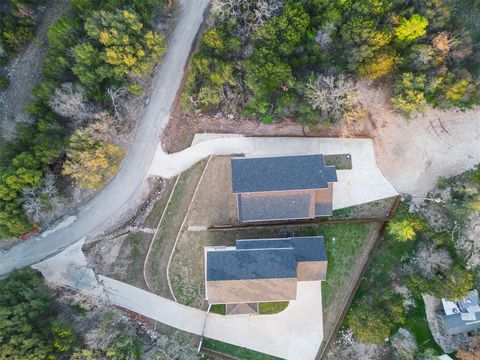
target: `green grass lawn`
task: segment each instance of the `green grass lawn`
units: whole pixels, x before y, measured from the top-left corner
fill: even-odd
[[[255,351],[245,348],[240,347],[230,344],[215,340],[206,338],[203,342],[202,346],[206,349],[212,350],[223,354],[231,356],[238,359],[247,360],[280,360],[280,358],[275,357]]]
[[[368,223],[357,223],[353,224],[346,223],[342,224],[323,224],[318,226],[301,229],[298,235],[303,236],[323,235],[325,239],[326,243],[328,263],[327,272],[327,281],[322,283],[322,297],[324,308],[328,307],[335,298],[335,292],[344,284],[346,280],[352,276],[351,271],[352,265],[357,259],[358,253],[365,241],[365,239],[369,232],[370,226]]]
[[[215,304],[211,306],[210,311],[212,313],[214,313],[222,315],[226,315],[226,305],[224,304]]]
[[[289,303],[288,301],[285,301],[281,302],[269,302],[259,303],[259,313],[264,315],[269,314],[275,314],[285,310]]]
[[[415,337],[418,347],[419,352],[424,352],[425,350],[430,348],[436,350],[438,355],[443,354],[443,352],[439,345],[434,340],[429,328],[425,313],[425,308],[424,304],[423,299],[415,299],[415,307],[407,313],[406,320],[405,324],[402,326],[411,332]]]

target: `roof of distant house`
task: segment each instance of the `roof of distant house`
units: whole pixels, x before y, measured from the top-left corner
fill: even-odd
[[[466,297],[455,302],[444,299],[442,299],[442,302],[445,314],[442,316],[443,322],[448,334],[452,335],[480,329],[480,313],[479,298],[477,290],[472,290]]]
[[[328,187],[328,183],[337,181],[336,167],[332,166],[325,166],[323,154],[316,154],[314,155],[302,155],[256,158],[235,158],[231,160],[232,172],[232,185],[234,193],[268,192],[275,191],[301,190],[312,189],[323,189]]]

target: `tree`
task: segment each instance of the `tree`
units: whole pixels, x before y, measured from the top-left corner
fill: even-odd
[[[439,272],[430,282],[431,292],[438,297],[445,298],[449,300],[456,301],[467,296],[473,285],[473,275],[471,272],[459,265],[453,265],[447,270]]]
[[[476,360],[479,358],[480,354],[480,336],[476,335],[472,340],[470,344],[470,346],[464,347],[458,350],[456,357],[459,360]]]
[[[347,324],[353,331],[357,340],[362,343],[383,344],[390,334],[390,320],[381,312],[365,303],[363,303],[358,306],[351,309],[347,317]]]
[[[319,110],[321,114],[320,119],[327,122],[334,123],[344,119],[354,117],[358,112],[361,107],[358,96],[353,84],[350,80],[346,79],[344,75],[340,75],[336,77],[332,75],[318,75],[315,77],[311,77],[305,86],[304,95],[308,102],[314,110]]]
[[[403,328],[400,328],[397,333],[393,336],[391,340],[393,349],[396,356],[395,358],[401,360],[411,360],[416,359],[416,356],[418,348],[416,341],[412,333],[407,330]]]
[[[425,97],[426,77],[422,74],[415,74],[408,72],[403,74],[395,81],[394,96],[392,99],[392,103],[395,110],[399,112],[409,119],[413,113],[423,111],[425,107]]]
[[[115,85],[120,86],[126,82],[127,76],[145,77],[151,70],[154,61],[159,61],[165,50],[164,37],[156,32],[146,30],[138,15],[134,11],[124,10],[117,10],[116,12],[100,11],[95,12],[85,21],[85,30],[90,41],[73,47],[73,52],[75,64],[72,69],[91,96],[98,98],[101,94],[101,90]]]
[[[398,241],[406,241],[414,239],[417,233],[418,232],[424,229],[425,225],[420,219],[414,218],[406,218],[401,220],[393,220],[389,221],[387,227],[388,233],[394,237]]]
[[[79,186],[86,189],[97,190],[109,179],[115,175],[123,155],[123,150],[119,147],[112,143],[100,140],[90,131],[88,130],[78,130],[70,137],[67,149],[67,159],[64,164],[62,173],[70,176],[77,181]]]
[[[381,77],[389,73],[397,60],[397,57],[395,53],[387,52],[381,52],[373,57],[358,68],[358,74],[366,77],[371,80]]]
[[[397,39],[401,42],[411,42],[416,39],[420,37],[425,35],[427,31],[428,21],[426,18],[418,14],[413,14],[410,19],[402,18],[399,25],[395,30],[395,35]]]
[[[33,359],[53,359],[67,357],[73,345],[76,341],[76,335],[71,326],[61,320],[55,318],[53,299],[41,282],[37,274],[29,268],[13,272],[4,279],[0,280],[0,330],[2,337],[0,344],[0,358],[16,360]]]
[[[433,242],[428,242],[420,245],[418,249],[417,249],[413,258],[413,262],[419,270],[423,277],[430,279],[434,277],[437,273],[448,270],[453,263],[452,257],[450,253],[447,249],[437,247]]]
[[[71,128],[76,129],[93,116],[95,108],[86,98],[84,89],[80,86],[69,83],[63,83],[60,88],[55,89],[55,94],[49,102],[50,107],[59,115],[70,120],[70,124]]]

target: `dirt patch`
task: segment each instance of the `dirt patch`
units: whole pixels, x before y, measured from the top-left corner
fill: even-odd
[[[336,210],[333,211],[332,219],[383,219],[387,219],[397,197],[391,197],[389,198],[383,199],[347,208]]]
[[[389,101],[391,92],[391,86],[387,84],[379,84],[376,88],[367,82],[358,82],[357,87],[361,102],[370,115],[369,119],[366,124],[369,134],[374,138],[377,161],[382,172],[400,193],[407,193],[422,199],[435,185],[440,176],[449,177],[462,172],[472,167],[480,161],[480,144],[478,140],[480,132],[480,124],[478,120],[480,113],[478,109],[465,112],[453,110],[444,111],[428,107],[424,114],[419,115],[411,120],[407,120],[393,111]]]
[[[325,359],[328,360],[347,359],[364,360],[378,360],[391,359],[393,355],[390,348],[384,345],[364,344],[356,342],[351,331],[347,331],[340,332],[337,340],[327,354]]]
[[[176,111],[170,120],[163,134],[162,141],[164,149],[168,152],[175,152],[184,149],[190,145],[196,133],[229,133],[242,134],[248,136],[299,136],[334,137],[340,136],[346,132],[346,126],[348,128],[350,136],[367,136],[368,132],[364,122],[360,121],[353,126],[344,124],[326,125],[321,126],[317,129],[311,129],[300,125],[288,119],[270,124],[264,124],[257,120],[250,120],[229,116],[192,115],[184,114],[177,105]]]
[[[14,137],[16,133],[16,123],[21,122],[30,121],[24,110],[25,105],[32,101],[34,97],[32,93],[33,88],[39,84],[42,78],[41,73],[44,58],[47,52],[47,31],[49,27],[67,8],[69,0],[51,0],[47,2],[34,38],[8,65],[5,70],[10,81],[10,86],[4,93],[0,93],[0,145]]]

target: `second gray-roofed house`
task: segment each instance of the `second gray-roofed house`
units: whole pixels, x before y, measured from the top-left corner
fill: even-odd
[[[318,236],[313,237],[297,237],[281,239],[270,239],[236,240],[236,247],[205,248],[205,273],[206,295],[209,304],[253,304],[261,302],[282,301],[296,300],[297,281],[326,280],[327,260],[324,237]]]
[[[443,310],[443,314],[441,315],[444,327],[448,335],[454,335],[474,331],[480,329],[480,301],[477,290],[472,290],[466,297],[455,302],[444,299],[442,299]]]
[[[243,222],[306,219],[324,216],[330,216],[332,212],[333,183],[337,181],[336,167],[332,166],[325,166],[324,158],[322,154],[302,155],[254,158],[235,158],[231,160],[232,174],[232,188],[237,200],[237,209],[239,220]]]

